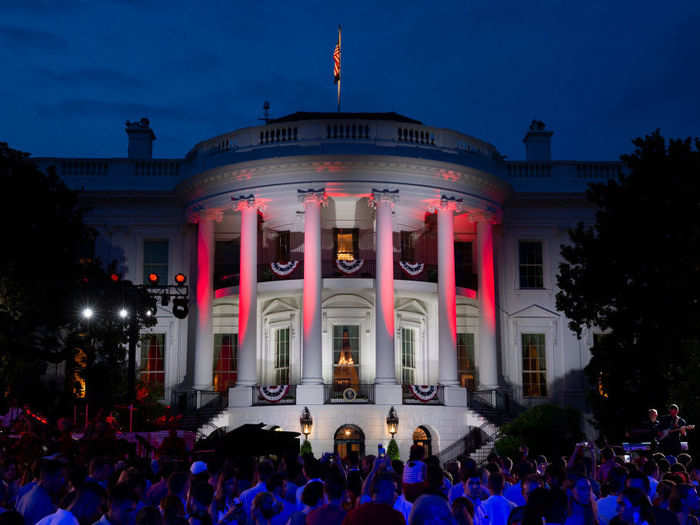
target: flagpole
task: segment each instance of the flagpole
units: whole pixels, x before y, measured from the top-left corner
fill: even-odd
[[[340,53],[340,57],[339,74],[337,85],[337,111],[340,112],[341,110],[341,90],[342,68],[342,59],[341,36],[341,26],[339,23],[338,30],[338,45]]]

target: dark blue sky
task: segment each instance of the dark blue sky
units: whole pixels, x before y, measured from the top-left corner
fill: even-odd
[[[542,119],[555,131],[552,156],[556,159],[611,160],[632,149],[630,140],[660,127],[665,136],[700,136],[700,4],[697,0],[649,1],[449,1],[345,2],[330,1],[264,2],[196,2],[37,0],[0,0],[0,140],[38,156],[126,156],[125,121],[148,116],[158,137],[153,149],[156,157],[182,157],[196,142],[240,127],[256,125],[264,99],[271,101],[273,117],[297,111],[335,111],[336,94],[331,75],[331,53],[337,37],[337,23],[343,23],[343,109],[347,111],[395,111],[435,126],[453,128],[491,142],[512,160],[524,158],[522,139],[531,119]]]

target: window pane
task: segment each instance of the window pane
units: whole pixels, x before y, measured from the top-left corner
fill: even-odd
[[[144,242],[144,262],[143,275],[144,283],[148,283],[148,274],[153,273],[158,274],[161,284],[168,284],[168,260],[169,244],[167,240],[150,240]]]
[[[401,354],[402,366],[402,384],[415,384],[415,330],[408,328],[401,328],[401,344],[402,350]]]
[[[543,266],[542,243],[531,241],[519,241],[519,276],[520,288],[543,288]]]
[[[289,384],[289,328],[285,328],[276,330],[275,347],[275,384]]]
[[[523,393],[525,397],[544,397],[547,395],[546,372],[545,334],[522,334],[521,338],[522,348]]]
[[[141,340],[141,359],[139,371],[140,381],[147,385],[152,396],[157,399],[163,399],[164,395],[165,372],[164,368],[165,350],[165,334],[143,334]]]
[[[355,260],[354,251],[353,231],[345,231],[339,230],[337,233],[337,252],[336,257],[338,260],[351,261]]]
[[[237,375],[237,354],[238,338],[237,334],[214,334],[214,341],[213,381],[214,390],[221,392],[227,391],[231,387],[235,386]]]
[[[476,373],[474,356],[475,350],[474,333],[457,333],[458,376],[462,386],[471,390],[475,389],[475,377]]]
[[[333,328],[333,352],[334,374],[334,383],[341,385],[359,384],[359,326],[355,325],[335,325]]]

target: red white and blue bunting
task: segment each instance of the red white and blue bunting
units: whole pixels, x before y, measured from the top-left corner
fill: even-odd
[[[413,396],[420,401],[425,403],[430,401],[436,398],[438,394],[438,387],[434,385],[409,385],[409,389]]]
[[[399,263],[402,270],[407,274],[412,277],[416,277],[422,273],[425,267],[425,263],[411,263],[404,261],[400,261]]]
[[[290,275],[297,267],[299,263],[299,260],[289,261],[290,262],[284,263],[274,262],[270,263],[271,270],[278,276],[283,277]]]
[[[266,401],[272,403],[276,403],[282,400],[287,394],[289,390],[289,385],[262,385],[258,388],[260,397]]]
[[[364,261],[363,259],[356,259],[352,261],[336,260],[336,266],[342,273],[347,274],[353,274],[359,271],[363,267]]]

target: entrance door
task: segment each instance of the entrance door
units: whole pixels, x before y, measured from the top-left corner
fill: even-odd
[[[413,436],[413,443],[423,447],[425,451],[424,457],[432,456],[432,441],[430,433],[428,429],[424,426],[420,426],[415,429]]]
[[[360,458],[365,454],[365,440],[363,431],[358,426],[351,424],[342,425],[335,433],[334,440],[334,451],[343,459],[347,457],[350,452],[356,452]]]

